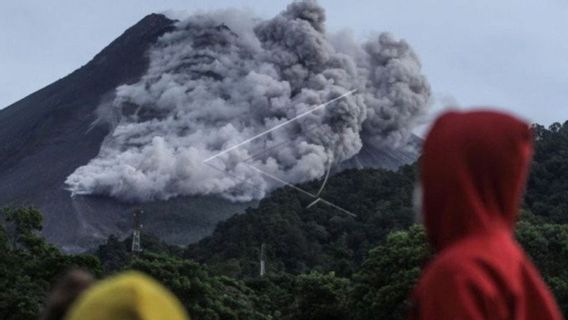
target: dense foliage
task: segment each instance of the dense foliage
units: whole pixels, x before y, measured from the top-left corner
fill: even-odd
[[[545,280],[553,292],[564,314],[568,316],[568,224],[537,223],[526,221],[530,219],[524,219],[517,225],[517,238],[537,266]]]
[[[168,287],[182,302],[194,319],[246,319],[257,320],[269,319],[262,311],[262,299],[257,296],[253,290],[249,288],[240,281],[223,276],[210,276],[205,269],[192,261],[165,254],[156,254],[148,253],[133,259],[126,268],[135,269],[147,273]]]
[[[534,214],[544,216],[555,222],[562,223],[568,223],[568,121],[563,124],[557,123],[552,125],[547,129],[542,126],[538,125],[533,126],[536,143],[535,144],[535,152],[531,175],[529,179],[526,197],[525,198],[526,204]]]
[[[65,255],[39,237],[42,222],[41,213],[31,208],[1,210],[0,246],[0,319],[36,319],[50,287],[57,275],[72,267],[84,268],[99,276],[106,276],[127,269],[140,270],[156,278],[172,290],[195,319],[215,320],[220,319],[342,319],[351,320],[374,319],[403,319],[406,311],[406,300],[420,273],[420,267],[430,257],[423,228],[413,224],[412,195],[417,166],[406,166],[395,172],[380,170],[347,171],[331,178],[322,197],[331,199],[358,215],[354,218],[321,204],[307,208],[311,200],[289,188],[280,189],[262,201],[256,209],[251,209],[220,224],[214,234],[198,243],[184,248],[170,246],[147,234],[142,235],[143,253],[133,255],[130,251],[131,238],[121,239],[113,236],[89,255]],[[549,128],[535,126],[536,148],[535,159],[522,215],[517,228],[517,238],[532,258],[555,295],[564,313],[568,315],[568,156],[568,122],[563,125],[556,124]],[[260,248],[264,244],[267,267],[266,276],[258,276]],[[307,189],[318,190],[318,181],[302,186]]]
[[[42,216],[37,210],[30,208],[22,208],[18,209],[4,209],[0,211],[3,223],[0,227],[0,289],[0,319],[36,319],[46,297],[46,293],[55,279],[63,272],[71,268],[81,268],[89,270],[95,274],[100,274],[100,266],[98,258],[88,255],[64,255],[55,247],[47,243],[38,234],[42,227]]]
[[[311,271],[334,272],[341,276],[350,276],[357,268],[367,255],[368,250],[384,239],[389,232],[408,228],[413,222],[412,196],[416,177],[416,166],[405,166],[397,172],[382,170],[356,170],[344,172],[331,178],[321,196],[356,214],[356,217],[349,216],[336,209],[321,203],[309,208],[306,206],[313,200],[291,188],[283,188],[273,192],[271,196],[261,201],[257,208],[248,210],[245,214],[237,215],[219,224],[213,235],[187,248],[185,256],[223,271],[230,276],[252,276],[258,274],[260,249],[264,243],[270,271],[281,271],[293,273],[299,273]],[[318,190],[319,182],[302,185],[306,190]]]
[[[391,233],[384,242],[370,251],[368,257],[353,278],[354,285],[351,300],[353,308],[352,319],[404,319],[407,311],[404,303],[420,274],[420,268],[430,255],[423,227],[414,225],[406,231],[400,231]]]

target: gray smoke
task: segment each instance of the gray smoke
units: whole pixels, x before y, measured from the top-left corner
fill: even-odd
[[[392,148],[404,147],[416,122],[426,111],[430,96],[429,84],[421,73],[419,60],[406,42],[384,33],[362,45],[347,36],[331,36],[325,33],[325,11],[314,1],[291,3],[285,11],[272,19],[263,21],[245,12],[232,10],[194,15],[178,23],[176,30],[161,37],[149,52],[150,64],[147,72],[138,83],[118,87],[108,112],[118,115],[116,125],[104,142],[98,156],[69,176],[66,182],[73,194],[104,194],[131,201],[163,199],[181,195],[217,194],[236,201],[259,199],[281,184],[255,170],[251,165],[292,183],[298,183],[322,177],[331,163],[336,164],[355,156],[364,145]],[[353,89],[356,93],[211,161],[212,167],[202,164],[203,160]]]

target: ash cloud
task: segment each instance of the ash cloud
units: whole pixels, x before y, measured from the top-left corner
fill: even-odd
[[[387,34],[380,34],[362,45],[349,37],[328,35],[325,30],[325,12],[314,0],[291,3],[281,14],[269,20],[260,20],[247,12],[231,10],[193,15],[178,23],[175,30],[161,37],[149,51],[150,63],[147,72],[138,83],[117,87],[113,102],[106,104],[106,118],[115,120],[114,130],[104,141],[98,156],[69,176],[65,182],[73,194],[104,194],[128,201],[145,201],[185,195],[215,194],[237,201],[259,199],[280,184],[254,170],[249,164],[292,183],[298,183],[322,177],[330,163],[337,164],[353,157],[366,145],[385,148],[404,148],[417,120],[426,112],[430,97],[429,83],[421,73],[419,60],[408,44]],[[211,161],[212,167],[202,164],[203,160],[353,89],[356,93]]]

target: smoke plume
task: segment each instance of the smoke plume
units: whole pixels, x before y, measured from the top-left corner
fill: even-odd
[[[177,23],[175,30],[161,37],[149,51],[150,63],[148,70],[139,82],[118,87],[109,109],[118,119],[111,134],[105,139],[98,156],[69,176],[66,182],[73,194],[103,194],[129,201],[164,199],[182,195],[217,194],[236,201],[259,199],[280,183],[259,173],[253,166],[294,184],[322,177],[330,164],[336,164],[355,156],[365,144],[387,148],[404,147],[416,121],[424,114],[429,102],[430,90],[428,82],[421,73],[419,60],[407,43],[383,33],[362,45],[349,37],[328,35],[325,30],[325,12],[314,0],[291,3],[284,11],[272,19],[263,21],[245,12],[231,10],[195,15]],[[211,161],[211,166],[203,165],[203,160],[355,88],[355,93]]]

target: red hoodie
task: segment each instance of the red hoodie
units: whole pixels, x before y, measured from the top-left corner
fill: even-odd
[[[514,227],[532,153],[532,141],[531,130],[527,124],[507,115],[488,111],[477,111],[464,113],[452,112],[443,115],[436,121],[425,142],[421,162],[421,179],[423,194],[423,216],[428,237],[437,255],[425,270],[413,294],[410,319],[442,320],[461,319],[563,319],[552,295],[514,237]]]

